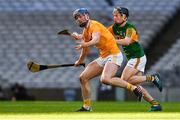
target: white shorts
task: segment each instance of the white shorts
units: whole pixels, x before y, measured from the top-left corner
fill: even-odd
[[[122,53],[119,53],[115,55],[110,55],[105,58],[100,57],[95,60],[101,67],[105,67],[103,66],[107,63],[105,62],[109,62],[107,61],[117,64],[118,66],[122,66],[121,65],[123,61],[123,57]]]
[[[139,58],[135,58],[131,59],[127,62],[127,66],[134,68],[142,72],[144,72],[146,63],[147,61],[145,54],[144,56],[143,56]]]

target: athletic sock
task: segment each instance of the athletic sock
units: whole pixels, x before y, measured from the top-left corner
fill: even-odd
[[[150,104],[153,106],[155,106],[159,105],[159,102],[155,101],[157,100],[152,100],[151,102],[150,100]]]
[[[146,75],[146,80],[147,82],[151,82],[154,81],[154,76],[152,75]]]
[[[90,109],[91,105],[91,100],[89,99],[87,99],[83,101],[83,107],[87,109]]]
[[[134,89],[134,85],[133,85],[129,83],[127,83],[127,90],[133,91]]]

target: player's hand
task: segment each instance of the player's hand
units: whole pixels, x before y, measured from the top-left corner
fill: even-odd
[[[80,50],[82,47],[82,45],[77,45],[76,44],[75,49]]]
[[[78,67],[78,65],[79,67],[81,63],[84,63],[79,60],[78,60],[76,61],[74,66]]]
[[[72,37],[76,40],[81,40],[82,39],[81,35],[80,35],[76,32],[74,32],[71,34],[71,38]]]
[[[82,42],[84,41],[80,42],[76,42],[79,44],[75,46],[75,49],[79,50],[80,49],[84,47],[87,47],[87,42]]]

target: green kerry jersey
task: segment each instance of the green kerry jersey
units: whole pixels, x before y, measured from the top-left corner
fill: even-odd
[[[143,56],[144,56],[144,51],[142,47],[138,42],[139,37],[137,32],[135,26],[127,22],[125,25],[126,26],[121,27],[117,24],[114,24],[112,27],[113,32],[115,36],[117,36],[121,39],[125,39],[123,38],[128,37],[132,39],[134,41],[128,45],[122,45],[123,49],[128,60],[132,58],[139,58]]]

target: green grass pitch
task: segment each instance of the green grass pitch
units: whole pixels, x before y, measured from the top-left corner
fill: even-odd
[[[80,102],[62,102],[64,101],[57,102],[51,101],[22,102],[6,102],[2,101],[4,102],[0,102],[0,120],[154,120],[152,119],[159,120],[180,120],[180,103],[162,103],[163,108],[163,112],[148,112],[149,107],[151,106],[147,103],[141,102],[142,103],[136,102],[93,102],[93,111],[91,112],[78,113],[73,111],[81,107],[82,103]]]

